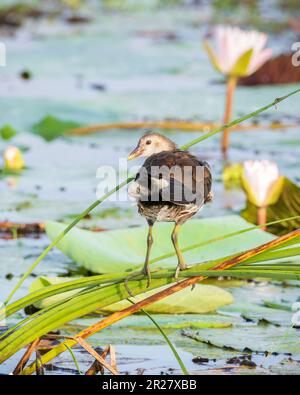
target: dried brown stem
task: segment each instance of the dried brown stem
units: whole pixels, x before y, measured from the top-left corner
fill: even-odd
[[[22,357],[16,367],[13,372],[13,375],[18,375],[23,368],[24,368],[30,357],[36,348],[40,340],[38,337],[37,339],[30,344]]]
[[[183,121],[169,121],[147,121],[125,122],[121,122],[91,125],[68,130],[64,135],[72,135],[77,136],[100,132],[115,129],[121,129],[125,130],[132,129],[139,129],[156,128],[161,129],[170,130],[201,131],[206,132],[212,130],[217,127],[221,126],[221,124],[212,123]],[[298,126],[294,124],[288,124],[272,123],[268,125],[241,125],[232,127],[230,131],[240,131],[245,130],[245,131],[258,129],[265,128],[275,129],[290,128]]]
[[[94,357],[97,361],[114,375],[118,375],[118,374],[117,370],[105,361],[105,359],[100,356],[90,345],[79,336],[76,336],[75,341],[79,344]]]
[[[44,367],[41,359],[41,355],[39,351],[37,349],[36,351],[36,375],[44,375]]]
[[[116,358],[115,347],[112,345],[110,345],[109,348],[110,358],[111,366],[117,371],[118,371],[117,367]]]
[[[103,367],[98,360],[95,359],[91,366],[90,367],[86,372],[85,375],[96,375],[99,371],[102,375],[104,373],[104,369]],[[101,355],[102,358],[105,359],[110,350],[110,346],[109,345],[105,347],[105,348]]]
[[[41,233],[45,231],[45,228],[43,223],[17,223],[9,221],[4,221],[0,222],[0,232],[6,232],[17,231],[17,232],[22,234],[33,233]]]
[[[38,235],[45,232],[45,225],[42,223],[17,223],[9,221],[0,222],[0,239],[13,239],[13,231],[16,231],[18,237],[30,235],[34,234]],[[88,229],[89,230],[93,232],[101,232],[107,229],[98,227],[93,227]],[[86,227],[83,227],[83,229],[87,229]]]

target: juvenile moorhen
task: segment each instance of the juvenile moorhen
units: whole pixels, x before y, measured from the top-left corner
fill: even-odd
[[[174,142],[162,135],[155,133],[149,133],[140,138],[137,146],[128,157],[128,161],[140,157],[147,157],[128,190],[129,194],[136,199],[139,213],[146,218],[149,226],[147,241],[147,252],[142,273],[147,276],[147,288],[150,284],[151,278],[149,263],[150,250],[153,243],[152,232],[153,225],[156,221],[163,222],[176,222],[171,236],[178,260],[175,278],[177,278],[180,271],[188,268],[178,244],[178,233],[181,225],[197,213],[204,204],[212,199],[211,187],[212,177],[209,165],[205,162],[198,159],[187,151],[183,151],[177,148]]]

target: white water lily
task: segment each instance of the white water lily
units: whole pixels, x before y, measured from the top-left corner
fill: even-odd
[[[243,167],[242,179],[243,185],[248,195],[249,200],[258,207],[265,207],[276,202],[281,192],[284,178],[280,175],[277,163],[266,160],[251,160],[244,162]]]
[[[4,167],[7,170],[19,170],[23,169],[25,164],[23,158],[21,151],[16,147],[12,146],[8,146],[3,153]]]
[[[267,35],[253,30],[251,31],[245,31],[237,27],[225,26],[218,26],[212,31],[216,49],[214,51],[206,40],[204,44],[212,63],[218,71],[228,76],[243,77],[251,75],[262,66],[265,62],[271,58],[272,54],[272,50],[269,48],[265,48],[267,41]]]

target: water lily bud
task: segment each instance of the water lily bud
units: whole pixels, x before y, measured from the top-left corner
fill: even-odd
[[[265,62],[271,58],[272,54],[272,50],[269,48],[265,48],[267,40],[267,35],[256,31],[245,31],[236,27],[226,26],[218,26],[214,29],[213,36],[215,47],[215,51],[206,40],[204,46],[214,67],[223,74],[239,78],[251,75],[262,66]]]
[[[243,166],[242,179],[242,184],[247,194],[249,201],[258,207],[267,207],[268,205],[276,203],[282,191],[284,177],[280,175],[277,163],[266,160],[260,160],[250,161],[252,160],[244,162]]]
[[[25,164],[23,158],[21,151],[17,148],[13,146],[8,146],[5,150],[3,154],[4,165],[4,169],[7,170],[19,170],[23,169]]]

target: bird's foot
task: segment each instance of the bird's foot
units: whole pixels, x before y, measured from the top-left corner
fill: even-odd
[[[135,297],[134,296],[131,291],[129,287],[128,282],[136,277],[140,276],[141,272],[137,273],[134,273],[126,277],[124,281],[124,286],[126,290],[131,297]]]
[[[151,275],[150,268],[148,267],[144,267],[140,272],[134,273],[130,275],[125,278],[124,283],[125,288],[130,296],[132,297],[134,296],[131,291],[128,285],[128,282],[136,277],[138,277],[142,275],[147,276],[147,284],[146,286],[148,289],[151,283]]]
[[[147,277],[147,284],[146,286],[148,289],[151,283],[151,272],[149,266],[147,265],[146,267],[145,265],[141,272],[143,274]]]
[[[175,273],[175,278],[178,283],[179,279],[179,273],[184,270],[188,269],[192,266],[189,266],[185,263],[178,263]]]

